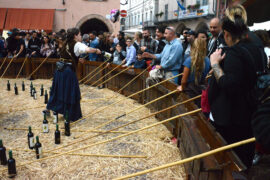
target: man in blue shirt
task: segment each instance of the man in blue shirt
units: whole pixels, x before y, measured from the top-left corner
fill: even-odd
[[[96,32],[94,31],[92,31],[89,35],[91,41],[90,43],[90,47],[93,48],[98,48],[99,44],[99,42],[96,36]],[[89,53],[89,60],[92,61],[96,61],[98,56],[96,53]]]
[[[126,50],[127,54],[125,60],[124,58],[123,63],[124,63],[126,64],[122,66],[125,67],[133,65],[136,61],[136,50],[134,46],[132,44],[132,40],[129,36],[126,40],[126,44],[127,44]]]
[[[178,74],[183,62],[182,55],[183,49],[181,44],[176,38],[175,29],[172,27],[167,27],[164,35],[166,39],[167,43],[163,50],[160,54],[152,54],[145,52],[143,53],[143,57],[157,59],[161,61],[160,65],[156,65],[155,68],[156,69],[164,70],[165,74],[165,79],[167,79],[174,76]],[[174,81],[177,85],[178,83],[178,77],[171,81]]]

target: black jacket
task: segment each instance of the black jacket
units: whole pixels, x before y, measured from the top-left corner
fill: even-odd
[[[253,117],[252,121],[252,125],[253,133],[257,141],[265,148],[270,151],[270,111],[270,99],[269,100],[260,105],[259,106],[256,112]],[[269,93],[268,98],[270,98],[270,95]]]
[[[223,126],[239,125],[243,127],[250,127],[251,118],[252,114],[255,110],[253,104],[256,102],[250,102],[249,95],[251,90],[255,86],[256,80],[256,72],[259,71],[262,66],[260,61],[253,62],[253,60],[250,56],[254,57],[256,59],[263,58],[261,52],[257,46],[250,42],[241,42],[231,47],[226,49],[226,56],[220,65],[223,70],[225,75],[220,78],[218,83],[213,75],[210,81],[209,92],[208,92],[211,111],[216,124]],[[246,52],[246,49],[250,54],[249,56]],[[255,63],[255,66],[252,64]]]

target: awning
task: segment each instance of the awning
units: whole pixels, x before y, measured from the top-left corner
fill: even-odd
[[[3,30],[5,21],[7,9],[5,8],[0,8],[0,31],[2,31]]]
[[[6,18],[6,22],[4,28],[8,30],[13,28],[17,28],[25,30],[36,30],[52,31],[53,27],[54,14],[55,10],[53,9],[24,9],[8,8],[7,16]]]
[[[247,12],[248,18],[248,25],[253,25],[253,23],[259,23],[263,22],[268,21],[270,20],[270,11],[269,9],[270,5],[270,1],[268,0],[246,0],[243,4],[245,7]]]

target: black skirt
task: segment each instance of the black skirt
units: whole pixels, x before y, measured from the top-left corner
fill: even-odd
[[[82,114],[80,105],[80,101],[81,97],[80,94],[80,90],[78,80],[76,76],[76,73],[72,70],[72,66],[66,64],[62,72],[57,70],[54,75],[51,93],[50,96],[47,106],[47,109],[55,111],[60,114],[66,115],[67,111],[68,112],[69,120],[71,121],[75,121],[81,118]]]

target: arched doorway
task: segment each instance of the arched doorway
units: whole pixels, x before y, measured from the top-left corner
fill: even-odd
[[[114,32],[114,29],[111,22],[109,20],[102,16],[97,14],[92,14],[85,16],[79,20],[79,21],[76,25],[77,28],[79,28],[82,34],[88,33],[94,30],[95,31],[99,32],[97,31],[112,32],[110,33]]]
[[[102,21],[98,19],[94,18],[88,20],[80,26],[81,35],[82,34],[87,34],[93,31],[100,32],[98,31],[109,32],[109,30],[105,23]]]

